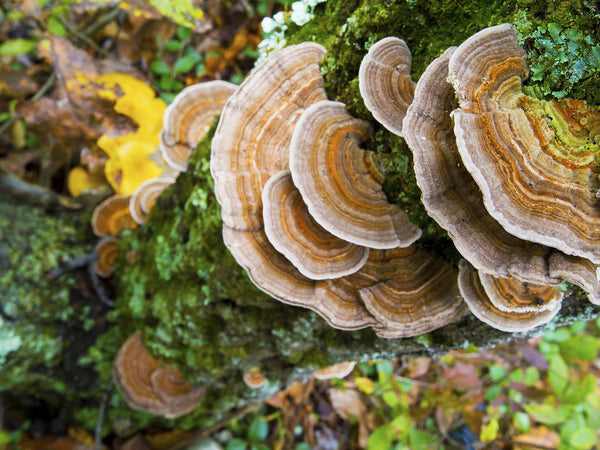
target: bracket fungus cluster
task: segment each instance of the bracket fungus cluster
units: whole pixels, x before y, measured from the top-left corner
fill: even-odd
[[[400,126],[390,127],[386,120],[380,120],[388,129],[404,137],[413,153],[415,173],[426,210],[447,232],[466,261],[461,264],[460,290],[473,313],[488,324],[505,331],[521,331],[549,321],[559,309],[562,295],[555,287],[565,280],[581,286],[594,304],[600,300],[600,287],[597,275],[600,238],[597,155],[599,150],[600,114],[582,102],[570,99],[551,102],[537,100],[522,94],[521,83],[528,75],[524,50],[519,47],[512,26],[505,24],[481,30],[456,48],[451,48],[430,64],[416,84],[413,99]],[[410,62],[410,54],[394,39],[376,44],[394,49],[396,57],[386,56],[399,70],[379,69],[384,79],[372,100],[364,100],[369,105],[386,103],[380,97],[387,95],[387,109],[397,106],[402,84],[394,81]],[[373,56],[367,55],[364,65],[373,65]],[[386,93],[392,85],[397,85],[396,92]],[[377,47],[373,54],[384,53]]]
[[[193,387],[183,379],[181,373],[176,368],[159,363],[148,352],[142,341],[139,330],[131,336],[123,345],[113,363],[113,379],[129,406],[133,409],[148,412],[168,418],[174,418],[190,412],[197,407],[203,396],[205,389],[198,387]]]
[[[224,242],[257,287],[283,302],[308,308],[320,314],[333,327],[350,330],[372,326],[380,337],[412,336],[443,326],[459,317],[467,309],[458,292],[457,271],[444,261],[414,244],[421,233],[398,207],[387,202],[381,186],[384,176],[375,154],[360,147],[371,131],[368,123],[350,117],[342,104],[327,100],[318,64],[326,51],[316,43],[304,43],[278,51],[253,72],[225,104],[212,144],[211,170],[215,183],[215,193],[222,209]]]

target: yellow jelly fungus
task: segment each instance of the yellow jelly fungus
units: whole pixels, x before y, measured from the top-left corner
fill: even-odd
[[[69,173],[67,181],[67,187],[70,193],[73,197],[77,197],[86,190],[98,187],[106,184],[106,178],[101,174],[91,174],[82,167],[78,166],[72,169]]]

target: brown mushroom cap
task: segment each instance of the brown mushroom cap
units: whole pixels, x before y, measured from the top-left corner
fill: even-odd
[[[373,153],[360,148],[358,144],[370,134],[368,123],[350,116],[341,102],[320,101],[308,108],[302,115],[295,128],[290,148],[290,168],[293,180],[308,207],[310,213],[320,225],[334,235],[353,243],[372,248],[383,248],[406,247],[419,238],[422,233],[397,206],[389,203],[381,186],[384,176],[378,167]]]
[[[327,380],[335,378],[344,378],[351,373],[354,368],[356,364],[356,361],[347,361],[336,364],[320,369],[316,370],[313,374],[316,379],[321,380]]]
[[[275,249],[281,253],[305,276],[315,280],[341,277],[355,272],[363,266],[369,255],[369,248],[358,246],[338,238],[321,227],[308,212],[306,205],[292,181],[290,171],[282,171],[270,178],[265,185],[262,196],[263,204],[263,214],[266,234]]]
[[[225,226],[239,230],[256,230],[263,226],[261,192],[268,178],[278,172],[287,169],[291,131],[304,110],[313,103],[326,98],[318,63],[325,54],[325,49],[317,44],[308,42],[285,48],[271,56],[248,76],[224,106],[211,146],[211,172],[215,181],[215,194],[221,206],[221,213]]]
[[[141,339],[141,332],[137,331],[123,345],[113,363],[113,379],[129,406],[133,409],[148,412],[168,418],[174,418],[187,413],[196,408],[204,393],[204,388],[193,387],[183,380],[179,371],[175,368],[163,365],[149,355]]]
[[[544,286],[530,283],[521,282],[514,278],[499,278],[479,271],[479,276],[480,282],[493,305],[501,311],[526,313],[527,312],[537,312],[550,310],[556,311],[560,308],[563,296],[563,293],[555,287]]]
[[[267,381],[267,379],[262,373],[261,369],[259,367],[255,367],[245,371],[243,375],[243,380],[246,385],[252,389],[258,389],[265,385]]]
[[[223,106],[232,93],[237,89],[236,85],[224,81],[216,80],[189,86],[181,91],[167,108],[163,117],[163,127],[160,137],[160,149],[163,157],[168,165],[180,171],[185,171],[187,167],[187,162],[191,153],[208,130],[214,118],[221,110]]]
[[[365,308],[358,296],[358,291],[353,282],[345,277],[332,280],[312,280],[302,275],[281,253],[277,252],[267,238],[264,230],[254,231],[238,231],[224,226],[223,231],[224,241],[238,263],[245,268],[252,282],[259,288],[274,298],[285,303],[310,309],[318,313],[334,328],[351,330],[378,324]]]
[[[131,197],[129,205],[132,218],[140,225],[145,223],[147,218],[155,204],[158,197],[167,187],[175,182],[175,178],[165,177],[161,177],[148,180],[139,186]]]
[[[458,148],[465,166],[471,173],[482,192],[485,206],[492,216],[510,233],[523,239],[554,247],[566,253],[587,258],[600,264],[600,210],[596,195],[599,186],[596,159],[600,146],[593,142],[600,133],[600,114],[581,102],[573,101],[542,102],[521,93],[521,82],[528,74],[524,51],[519,47],[512,26],[505,24],[482,30],[463,43],[453,54],[449,63],[449,80],[454,85],[461,107],[453,113]]]
[[[497,329],[508,332],[517,332],[526,331],[548,322],[553,318],[560,309],[561,304],[559,301],[553,309],[549,309],[538,311],[516,312],[510,312],[504,311],[496,306],[491,300],[483,286],[476,270],[469,264],[465,260],[461,260],[458,282],[460,291],[471,312],[480,320]],[[504,286],[511,283],[518,284],[527,284],[513,279],[507,283],[505,281]],[[496,292],[500,297],[510,292],[498,289]],[[510,289],[514,292],[517,290],[528,290],[527,286],[516,289]],[[496,286],[502,287],[502,284]]]
[[[422,201],[429,214],[446,230],[462,256],[480,271],[502,278],[515,277],[520,280],[538,284],[555,285],[566,279],[579,285],[589,293],[592,301],[598,298],[600,291],[594,268],[588,260],[564,254],[552,248],[521,239],[508,233],[486,210],[478,187],[462,163],[456,144],[452,120],[449,113],[457,106],[453,87],[446,82],[448,62],[455,48],[451,48],[428,66],[416,86],[414,100],[407,113],[405,120],[405,138],[413,153],[416,180],[422,192]]]
[[[118,259],[119,255],[119,240],[112,236],[107,236],[98,242],[95,247],[95,251],[97,255],[97,258],[94,262],[94,272],[101,277],[107,278],[111,275],[114,269],[114,265]]]
[[[113,195],[102,202],[95,208],[91,222],[93,230],[96,236],[101,237],[108,235],[117,235],[122,229],[133,229],[137,227],[137,223],[132,218],[129,208],[130,196]]]
[[[408,106],[412,103],[415,84],[410,78],[411,62],[411,53],[404,41],[395,37],[386,37],[373,45],[363,59],[359,71],[359,90],[367,108],[373,115],[376,120],[393,133],[399,136],[403,136],[403,122]]]
[[[376,329],[378,336],[388,338],[396,338],[420,335],[446,325],[458,319],[466,310],[466,306],[461,297],[457,284],[457,272],[450,264],[439,257],[417,246],[413,245],[407,248],[400,248],[389,250],[372,250],[371,255],[361,272],[376,278],[378,282],[360,290],[360,297],[369,311],[381,324]]]

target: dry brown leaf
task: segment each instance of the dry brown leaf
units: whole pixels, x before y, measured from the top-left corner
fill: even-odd
[[[480,386],[481,382],[474,366],[473,365],[460,362],[456,362],[453,367],[446,368],[442,375],[446,385],[452,389],[464,391]]]
[[[410,362],[408,366],[408,372],[407,376],[412,379],[418,378],[428,373],[431,365],[431,358],[427,357],[416,357],[418,358],[413,358]]]
[[[550,430],[544,426],[539,426],[531,429],[529,433],[521,434],[514,437],[513,440],[515,450],[535,450],[536,448],[557,449],[560,443],[560,438],[558,434]]]
[[[333,407],[337,414],[342,418],[348,421],[351,417],[358,421],[359,428],[358,439],[359,446],[363,448],[367,446],[367,442],[369,434],[367,423],[367,408],[362,400],[359,392],[354,389],[347,389],[343,390],[336,388],[331,388],[328,392]]]

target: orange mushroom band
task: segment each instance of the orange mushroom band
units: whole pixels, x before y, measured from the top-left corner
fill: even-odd
[[[94,250],[97,255],[97,257],[94,263],[94,270],[97,275],[104,278],[108,278],[113,272],[114,266],[118,259],[120,254],[119,245],[119,240],[112,236],[107,236],[98,242]]]
[[[370,248],[386,249],[409,246],[421,236],[421,230],[411,223],[406,213],[387,201],[382,185],[385,175],[378,165],[375,153],[361,149],[359,144],[370,135],[369,123],[350,116],[341,102],[320,101],[308,108],[302,115],[295,128],[290,148],[290,169],[294,183],[300,192],[310,213],[321,226],[334,235],[347,241]]]
[[[508,232],[520,238],[556,248],[567,254],[588,258],[596,264],[600,264],[600,210],[597,196],[600,147],[600,113],[583,102],[574,100],[544,102],[524,95],[521,91],[521,83],[528,75],[524,49],[519,48],[512,25],[504,24],[482,30],[463,43],[450,58],[448,79],[453,85],[459,100],[460,108],[453,112],[458,149],[463,162],[480,188],[486,209]]]
[[[183,379],[180,372],[175,368],[161,364],[148,353],[141,339],[141,332],[137,331],[123,345],[113,363],[113,379],[128,405],[133,409],[151,413],[168,418],[175,418],[190,412],[198,406],[204,394],[205,390],[199,387],[193,387]]]
[[[376,120],[393,133],[399,136],[403,136],[403,121],[407,109],[412,102],[415,83],[410,79],[411,61],[411,54],[409,48],[403,40],[395,37],[386,37],[373,45],[363,59],[359,71],[359,90],[367,108],[373,115]]]
[[[208,130],[215,116],[220,113],[223,106],[232,93],[237,89],[236,85],[223,81],[217,80],[193,85],[183,89],[166,109],[163,119],[163,127],[160,137],[160,149],[162,156],[169,166],[179,171],[186,171],[188,160],[192,152]]]
[[[463,259],[460,265],[459,279],[458,283],[461,292],[472,313],[480,320],[497,329],[508,332],[519,332],[526,331],[548,322],[557,314],[561,305],[562,293],[555,288],[535,286],[514,279],[497,280],[490,282],[490,276],[479,273]],[[529,298],[529,304],[525,305],[523,297]],[[511,305],[511,311],[507,310],[507,305]],[[486,279],[486,284],[481,283]]]

